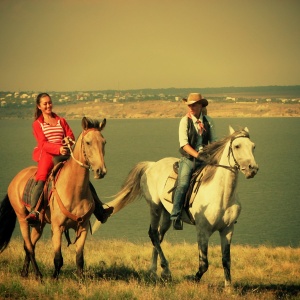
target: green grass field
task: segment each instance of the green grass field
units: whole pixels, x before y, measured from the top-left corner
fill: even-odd
[[[21,278],[20,273],[24,257],[23,244],[20,239],[13,239],[6,250],[0,256],[0,299],[123,299],[175,299],[219,299],[300,299],[300,248],[270,247],[264,246],[256,247],[232,245],[231,258],[232,289],[224,289],[224,279],[219,246],[209,247],[209,256],[210,268],[198,284],[187,279],[187,275],[194,275],[198,268],[198,260],[197,245],[184,243],[173,245],[166,242],[162,244],[172,272],[172,281],[166,282],[150,277],[148,271],[152,249],[151,243],[135,244],[120,240],[94,240],[89,237],[85,249],[85,271],[84,278],[80,280],[76,277],[75,254],[75,245],[67,247],[64,240],[62,251],[63,251],[64,263],[59,280],[55,281],[51,279],[53,268],[53,254],[51,241],[41,241],[37,244],[36,253],[37,262],[44,277],[44,283],[36,282],[34,274],[30,273],[28,278]],[[158,276],[162,270],[158,265]]]

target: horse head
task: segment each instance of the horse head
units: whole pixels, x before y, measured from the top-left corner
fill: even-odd
[[[247,179],[252,178],[256,175],[259,169],[254,157],[254,153],[255,145],[250,139],[249,131],[247,127],[240,131],[236,131],[229,125],[230,135],[231,133],[229,150],[228,155],[228,159],[232,161],[229,163],[234,163],[235,167],[243,173]]]
[[[101,123],[97,120],[93,120],[83,117],[82,122],[82,129],[83,127],[82,137],[81,141],[83,154],[85,159],[85,161],[88,167],[93,170],[95,179],[99,179],[103,178],[106,174],[107,170],[106,169],[104,158],[106,141],[101,132],[104,128],[106,124],[106,118]]]

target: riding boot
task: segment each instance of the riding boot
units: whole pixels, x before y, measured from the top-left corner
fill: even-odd
[[[94,201],[95,205],[94,214],[98,221],[102,222],[100,223],[105,223],[110,216],[113,212],[114,208],[113,207],[103,208],[103,204],[99,198],[94,187],[93,186],[91,182],[89,184],[90,188]]]
[[[177,187],[175,191],[173,202],[173,207],[170,218],[172,220],[174,220],[181,217],[181,214],[185,197],[185,190],[181,187]]]
[[[183,188],[179,187],[176,188],[173,203],[173,208],[171,213],[170,218],[173,223],[173,228],[176,230],[182,230],[183,228],[183,223],[181,219],[181,215],[183,207],[183,203],[185,198],[185,192]]]
[[[30,202],[31,206],[31,211],[27,217],[27,220],[35,221],[38,220],[38,216],[39,212],[34,210],[40,197],[43,191],[44,186],[45,182],[40,180],[38,181],[37,181],[32,193]]]

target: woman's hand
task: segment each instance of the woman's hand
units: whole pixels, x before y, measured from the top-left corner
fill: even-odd
[[[69,149],[67,147],[63,146],[61,146],[60,149],[60,154],[63,155],[69,155]]]

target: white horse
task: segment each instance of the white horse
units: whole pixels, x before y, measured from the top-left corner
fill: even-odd
[[[188,209],[183,211],[182,220],[187,223],[194,224],[196,228],[199,253],[199,269],[193,279],[199,281],[208,268],[208,246],[209,238],[215,231],[219,231],[221,240],[222,260],[224,271],[226,287],[231,285],[230,262],[230,246],[235,224],[239,216],[241,208],[236,191],[239,170],[248,178],[253,178],[258,170],[258,166],[253,155],[255,145],[250,139],[248,128],[236,132],[229,126],[230,135],[224,139],[208,145],[204,150],[207,157],[207,164],[198,176],[198,183],[194,189],[194,198]],[[179,159],[168,157],[155,162],[140,162],[131,170],[123,186],[114,199],[107,205],[115,207],[114,213],[139,197],[144,197],[150,206],[151,220],[149,235],[153,244],[152,262],[150,272],[156,276],[158,254],[160,258],[162,270],[161,276],[165,279],[171,279],[171,273],[168,262],[161,247],[164,236],[171,224],[170,215],[173,206],[170,200],[166,198],[167,184],[170,174],[174,174],[173,165]],[[97,220],[94,225],[93,232],[100,226]]]

